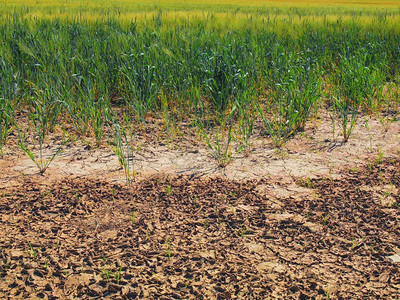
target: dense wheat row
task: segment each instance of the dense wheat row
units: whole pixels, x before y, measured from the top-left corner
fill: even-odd
[[[115,138],[113,143],[123,165],[131,149],[127,143],[132,134],[132,124],[143,124],[147,113],[155,113],[165,120],[165,124],[178,124],[181,119],[191,120],[193,125],[205,138],[212,152],[224,166],[229,160],[232,126],[239,126],[244,148],[250,144],[255,121],[262,121],[266,133],[278,147],[297,132],[303,130],[309,117],[323,105],[339,123],[344,140],[348,140],[359,113],[377,113],[397,103],[397,88],[400,60],[400,23],[394,9],[389,12],[378,12],[367,17],[346,15],[333,17],[315,15],[302,19],[299,15],[266,17],[227,14],[220,18],[214,14],[187,17],[159,12],[143,20],[129,21],[112,18],[63,20],[54,18],[32,19],[21,13],[5,16],[0,23],[0,149],[2,149],[11,131],[18,131],[22,150],[33,156],[25,136],[31,134],[36,137],[41,149],[47,135],[61,120],[70,119],[78,136],[93,132],[98,145],[110,141],[104,138],[105,127],[112,128]],[[36,133],[22,131],[14,120],[17,113],[26,114]],[[39,168],[42,162],[40,150]]]

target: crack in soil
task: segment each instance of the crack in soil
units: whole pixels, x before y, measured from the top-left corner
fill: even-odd
[[[277,298],[294,299],[325,298],[327,294],[337,299],[374,298],[395,299],[400,291],[400,265],[386,258],[400,251],[399,177],[400,160],[386,160],[381,162],[343,172],[336,178],[320,177],[311,179],[297,178],[297,186],[301,194],[269,193],[276,184],[271,179],[236,181],[218,177],[174,175],[152,176],[137,182],[130,188],[96,179],[70,178],[56,181],[51,185],[43,185],[27,177],[21,186],[1,189],[0,208],[2,221],[0,225],[0,298],[82,299],[95,298],[129,299],[133,298],[188,299],[254,299]],[[293,181],[280,183],[295,192]],[[380,201],[380,197],[390,197],[391,203]]]

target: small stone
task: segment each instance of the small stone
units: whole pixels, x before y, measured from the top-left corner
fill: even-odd
[[[18,250],[12,250],[11,253],[11,258],[15,259],[25,256],[26,253],[22,251]]]
[[[391,261],[395,263],[400,263],[400,255],[396,254],[386,257]]]

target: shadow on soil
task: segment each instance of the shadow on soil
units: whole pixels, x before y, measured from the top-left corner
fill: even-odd
[[[96,180],[80,179],[67,179],[47,187],[27,182],[20,188],[9,188],[1,191],[0,200],[1,221],[0,228],[0,298],[24,299],[30,297],[49,299],[111,298],[116,299],[146,298],[173,299],[251,299],[269,298],[302,299],[334,297],[339,299],[374,298],[394,298],[400,293],[400,265],[387,258],[394,254],[400,254],[400,193],[400,160],[372,164],[343,172],[340,179],[321,178],[312,179],[298,178],[298,184],[307,186],[312,192],[308,197],[275,199],[257,192],[257,186],[269,184],[266,180],[238,182],[217,178],[176,176],[147,178],[128,188]],[[276,209],[275,201],[283,202],[283,209]]]

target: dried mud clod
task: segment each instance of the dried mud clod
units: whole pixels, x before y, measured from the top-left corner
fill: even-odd
[[[118,299],[146,298],[175,299],[254,299],[277,298],[295,299],[324,298],[328,295],[337,298],[396,298],[400,291],[400,265],[387,260],[387,256],[399,252],[399,185],[400,161],[386,161],[342,174],[340,179],[320,178],[302,182],[316,192],[308,197],[284,197],[279,200],[283,205],[277,210],[276,198],[258,192],[258,187],[270,184],[264,180],[239,182],[218,178],[187,176],[158,176],[145,179],[128,188],[96,180],[78,179],[67,179],[48,186],[40,186],[34,183],[2,190],[0,202],[1,219],[0,228],[0,298],[21,299],[32,297],[47,299],[107,298]],[[380,201],[381,196],[391,199],[389,203]]]

